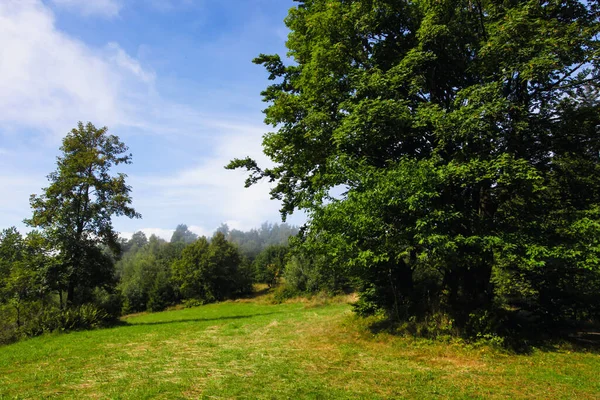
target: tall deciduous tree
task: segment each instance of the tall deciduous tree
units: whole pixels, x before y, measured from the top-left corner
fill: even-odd
[[[61,149],[62,154],[57,161],[57,169],[48,176],[50,184],[41,195],[31,195],[30,202],[34,215],[25,222],[31,226],[41,228],[53,243],[61,261],[59,275],[65,278],[59,282],[58,292],[67,291],[67,303],[73,303],[83,299],[76,299],[77,289],[100,287],[114,285],[114,267],[112,261],[103,251],[102,245],[118,252],[118,237],[113,228],[111,218],[115,216],[140,217],[131,206],[131,187],[125,183],[126,174],[120,173],[111,175],[111,170],[115,165],[131,163],[131,154],[127,153],[128,149],[117,136],[109,135],[106,127],[98,129],[90,123],[85,125],[81,122],[64,138]]]
[[[276,182],[271,195],[283,201],[283,216],[302,208],[309,212],[310,222],[304,236],[308,244],[331,237],[332,254],[351,267],[362,282],[362,301],[391,310],[394,316],[413,312],[432,296],[458,316],[467,316],[476,309],[497,306],[525,307],[544,316],[585,318],[600,311],[598,298],[593,289],[600,270],[600,148],[599,55],[600,7],[598,2],[546,0],[512,1],[468,0],[301,0],[285,20],[291,32],[286,43],[294,63],[286,67],[278,55],[262,55],[254,61],[265,66],[274,82],[262,94],[268,104],[265,121],[278,129],[264,136],[264,151],[276,165],[262,170],[253,159],[234,160],[228,168],[245,167],[251,172],[247,186],[264,177]],[[346,191],[342,196],[330,195],[339,188]]]

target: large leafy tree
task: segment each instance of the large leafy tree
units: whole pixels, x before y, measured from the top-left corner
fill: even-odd
[[[289,12],[286,23],[291,31],[286,45],[294,62],[287,67],[277,55],[260,55],[254,62],[264,65],[275,82],[264,91],[266,121],[278,130],[264,136],[264,151],[276,165],[264,170],[251,159],[235,159],[228,168],[245,167],[251,172],[247,186],[263,178],[276,182],[271,195],[283,201],[283,217],[300,208],[309,211],[310,220],[305,233],[306,245],[331,243],[331,255],[349,266],[362,283],[362,300],[397,316],[413,313],[431,297],[459,317],[478,309],[494,306],[525,307],[544,316],[585,318],[598,311],[598,297],[594,288],[600,270],[600,171],[599,30],[600,7],[596,1],[554,0],[508,1],[416,0],[303,0]]]
[[[60,260],[60,265],[55,275],[62,277],[57,282],[57,291],[67,293],[67,302],[71,304],[85,300],[76,296],[78,290],[82,293],[87,289],[98,287],[109,287],[114,285],[114,266],[112,260],[106,253],[106,249],[119,251],[118,237],[112,226],[112,216],[141,217],[131,206],[131,188],[125,182],[126,175],[122,173],[111,175],[111,169],[120,164],[130,164],[132,155],[127,153],[128,149],[116,136],[108,134],[107,127],[98,129],[90,123],[85,124],[81,123],[64,138],[61,149],[62,154],[57,161],[57,169],[48,176],[50,184],[41,195],[32,195],[30,201],[34,216],[25,221],[31,226],[41,228],[53,244]]]

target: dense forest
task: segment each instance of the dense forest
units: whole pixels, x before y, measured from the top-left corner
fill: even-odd
[[[260,55],[254,62],[265,67],[273,83],[263,91],[266,121],[275,131],[265,134],[262,148],[274,165],[266,169],[250,158],[234,159],[226,168],[249,170],[248,187],[263,179],[273,183],[271,196],[282,203],[282,217],[303,209],[309,220],[300,230],[286,224],[266,224],[246,233],[222,225],[211,238],[198,237],[180,224],[169,242],[137,232],[128,240],[120,239],[112,227],[112,216],[141,217],[132,207],[131,190],[123,173],[113,174],[113,167],[132,162],[126,146],[106,129],[82,124],[65,136],[56,170],[48,176],[49,186],[31,197],[32,216],[25,221],[33,230],[23,237],[14,227],[0,232],[0,343],[49,331],[98,326],[125,313],[162,310],[174,304],[197,305],[250,295],[255,283],[264,283],[282,298],[306,293],[356,291],[360,297],[354,308],[359,315],[383,315],[392,323],[427,324],[429,331],[449,326],[468,337],[519,335],[533,326],[540,330],[599,321],[600,302],[600,4],[582,1],[484,1],[300,0],[287,16],[289,63],[277,55]]]

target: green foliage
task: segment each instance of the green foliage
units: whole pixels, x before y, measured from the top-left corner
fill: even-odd
[[[0,344],[15,341],[23,337],[34,336],[49,332],[94,328],[114,320],[120,315],[121,303],[119,295],[100,288],[85,292],[87,303],[77,307],[65,308],[61,301],[50,293],[55,286],[57,263],[59,259],[47,239],[38,232],[32,231],[24,239],[13,227],[0,232],[0,321]]]
[[[254,282],[265,283],[270,287],[272,287],[276,285],[283,272],[289,247],[281,245],[270,245],[260,252],[255,259],[253,263],[254,269]]]
[[[54,308],[44,308],[43,312],[39,315],[38,319],[32,326],[31,331],[26,331],[27,336],[35,336],[46,332],[65,331],[71,331],[76,330],[98,328],[110,317],[105,312],[90,304],[83,304],[83,305],[62,310]]]
[[[241,266],[242,260],[236,247],[232,244],[227,242],[222,232],[217,232],[209,244],[206,238],[202,237],[184,249],[181,258],[173,263],[172,268],[173,280],[177,285],[183,299],[196,299],[206,303],[227,299],[251,291],[251,281]]]
[[[209,271],[208,257],[209,245],[208,241],[205,237],[201,237],[194,243],[186,247],[182,253],[182,257],[173,263],[172,268],[173,280],[178,286],[179,291],[184,299],[189,298],[205,299],[210,302],[214,300],[207,281],[213,271]]]
[[[322,281],[320,272],[316,263],[314,263],[309,259],[298,256],[291,257],[285,267],[285,271],[284,273],[286,286],[293,288],[296,293],[314,293],[320,290],[320,285]]]
[[[125,254],[131,251],[134,252],[148,244],[148,239],[142,231],[138,231],[132,235],[131,239],[128,240],[124,239],[120,239],[121,254]]]
[[[83,304],[83,305],[62,310],[55,307],[40,307],[37,312],[27,325],[23,327],[22,331],[25,336],[36,336],[45,333],[60,331],[60,332],[78,330],[97,328],[105,325],[111,318],[105,311],[92,304]]]
[[[347,270],[341,262],[343,258],[342,252],[337,252],[335,245],[331,242],[323,243],[325,238],[321,237],[314,241],[296,239],[292,240],[292,248],[283,272],[286,290],[292,297],[300,294],[309,295],[320,293],[326,293],[330,295],[348,292],[356,289],[354,284],[349,278]]]
[[[113,230],[111,219],[113,215],[134,218],[141,217],[131,206],[130,188],[125,182],[126,174],[120,173],[114,176],[110,174],[112,167],[131,163],[131,155],[126,153],[128,149],[115,135],[109,135],[106,127],[97,129],[90,123],[84,126],[81,122],[63,140],[61,149],[62,153],[57,162],[57,170],[48,175],[49,185],[40,196],[32,195],[30,201],[34,216],[25,222],[33,227],[40,227],[50,241],[60,261],[55,267],[56,278],[53,282],[53,290],[67,293],[67,304],[82,304],[85,300],[82,290],[98,287],[111,288],[115,283],[112,259],[103,252],[101,245],[114,251],[118,250],[117,234]]]
[[[5,305],[0,304],[0,344],[8,344],[22,338],[38,336],[46,333],[93,329],[106,326],[115,321],[115,317],[111,315],[102,307],[89,303],[75,307],[60,309],[57,305],[50,302],[37,300],[23,303],[18,311],[9,304]]]
[[[163,310],[168,306],[172,304],[175,297],[175,294],[167,271],[159,271],[154,279],[154,283],[148,295],[147,309],[154,312]]]
[[[198,236],[192,232],[188,229],[187,225],[183,224],[179,224],[176,228],[171,238],[171,243],[175,243],[180,242],[187,244],[192,243],[198,239]]]
[[[265,221],[259,229],[252,229],[246,232],[235,229],[230,229],[227,224],[222,224],[217,230],[225,235],[226,239],[237,246],[241,254],[253,261],[260,252],[265,250],[268,246],[282,245],[287,245],[290,237],[297,235],[298,231],[296,227],[284,223],[280,224],[271,224]]]
[[[104,289],[97,288],[92,292],[91,299],[93,305],[106,314],[106,321],[115,321],[122,315],[123,303],[123,299],[122,295],[119,291],[109,292]]]
[[[159,311],[177,302],[179,298],[171,278],[171,265],[180,258],[186,243],[180,241],[169,243],[152,235],[145,245],[141,246],[126,243],[130,250],[117,262],[116,269],[120,279],[118,288],[123,297],[123,313],[131,313],[149,310],[154,311]],[[137,239],[132,237],[132,241]]]
[[[48,286],[51,282],[53,268],[55,264],[53,257],[49,255],[50,251],[46,239],[35,231],[30,232],[24,239],[14,227],[0,231],[0,304],[4,304],[14,310],[14,322],[19,329],[27,320],[26,310],[29,302],[43,299],[47,296]]]
[[[270,194],[283,202],[283,217],[301,208],[311,217],[304,236],[307,248],[328,247],[331,260],[360,281],[365,310],[386,310],[390,316],[402,318],[445,310],[461,326],[468,325],[469,315],[487,310],[522,310],[536,314],[548,323],[568,319],[585,320],[599,316],[600,295],[597,290],[600,271],[600,141],[597,130],[600,123],[600,46],[598,40],[600,8],[597,2],[573,1],[524,2],[307,0],[290,10],[286,23],[291,32],[286,43],[294,63],[286,67],[278,55],[261,55],[254,61],[265,66],[273,83],[264,92],[266,122],[278,129],[264,136],[263,147],[275,166],[263,170],[251,159],[234,159],[227,168],[245,168],[251,173],[247,186],[263,178],[276,182]]]
[[[273,300],[272,300],[274,304],[279,304],[285,301],[302,295],[303,293],[299,291],[294,285],[286,283],[275,288],[273,292]]]

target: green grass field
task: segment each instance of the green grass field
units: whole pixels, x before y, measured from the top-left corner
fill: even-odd
[[[114,328],[40,337],[0,348],[0,398],[161,398],[165,399],[188,398],[348,399],[433,398],[542,398],[587,399],[600,398],[600,355],[590,352],[575,352],[564,349],[549,351],[534,350],[530,355],[515,355],[486,347],[371,334],[367,329],[361,328],[346,303],[313,304],[301,302],[273,305],[251,300],[210,305],[196,308],[133,316],[125,319],[126,324]]]

